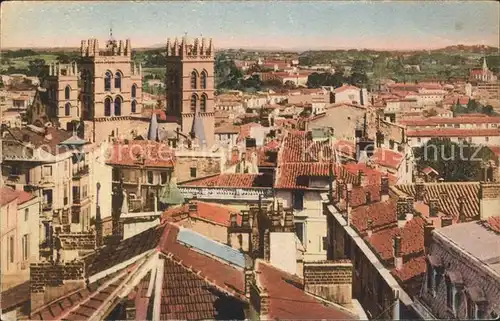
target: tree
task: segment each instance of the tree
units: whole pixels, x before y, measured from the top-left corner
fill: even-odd
[[[284,83],[284,87],[288,89],[294,89],[298,87],[296,86],[295,82],[289,80]]]
[[[485,114],[490,115],[494,114],[494,110],[492,106],[491,105],[487,105],[482,108],[482,112]]]
[[[48,75],[48,71],[46,67],[46,63],[44,59],[43,59],[38,58],[33,60],[29,61],[28,68],[28,75],[31,76],[36,76],[40,78],[43,78]]]
[[[437,170],[445,181],[475,181],[479,179],[481,172],[481,162],[495,159],[495,155],[487,147],[472,145],[468,143],[462,143],[458,144],[447,139],[434,138],[427,142],[424,146],[414,149],[414,155],[417,160],[417,166],[421,169],[429,166]]]

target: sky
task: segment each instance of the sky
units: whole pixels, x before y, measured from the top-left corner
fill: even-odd
[[[1,47],[79,47],[82,40],[94,37],[102,43],[109,38],[109,30],[112,26],[114,39],[131,39],[133,48],[165,45],[167,37],[182,37],[186,32],[189,37],[212,37],[216,48],[254,48],[307,50],[312,49],[388,49],[392,50],[437,48],[458,44],[471,45],[475,44],[499,46],[499,5],[494,1],[427,2],[419,1],[370,2],[358,1],[341,2],[337,1],[247,1],[243,2],[229,1],[196,1],[184,2],[136,1],[132,2],[68,1],[57,2],[41,1],[14,1],[3,3],[1,7]]]

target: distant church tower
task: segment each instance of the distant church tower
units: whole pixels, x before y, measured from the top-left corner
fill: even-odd
[[[82,59],[81,74],[82,86],[81,90],[82,112],[82,116],[84,120],[90,120],[104,118],[113,118],[140,114],[142,110],[142,83],[141,68],[132,63],[131,56],[132,52],[131,43],[129,39],[124,42],[114,40],[110,29],[110,38],[107,42],[104,51],[100,50],[98,40],[94,39],[85,40],[81,41],[81,53]]]
[[[177,38],[172,42],[170,37],[167,41],[166,66],[166,77],[167,115],[172,117],[180,126],[181,132],[187,135],[195,135],[201,143],[205,142],[210,147],[214,141],[214,55],[215,51],[211,40],[195,38],[191,43],[185,35],[179,43]]]
[[[78,67],[76,63],[64,64],[55,63],[49,65],[49,74],[45,81],[45,87],[47,88],[48,100],[48,107],[47,112],[49,119],[57,119],[62,128],[66,128],[67,123],[80,118],[80,114],[78,98],[79,93],[78,80]]]

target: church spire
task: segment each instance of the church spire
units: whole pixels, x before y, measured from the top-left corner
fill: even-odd
[[[483,60],[483,65],[482,67],[483,71],[487,71],[488,69],[487,63],[486,61],[486,57],[484,57]]]
[[[153,111],[150,122],[148,131],[147,138],[148,140],[157,141],[159,140],[158,133],[158,124],[157,120],[156,113]]]

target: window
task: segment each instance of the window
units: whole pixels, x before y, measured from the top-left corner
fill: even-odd
[[[73,200],[75,203],[79,203],[80,201],[80,191],[78,186],[73,186],[72,189],[72,194]]]
[[[69,102],[65,104],[65,116],[70,116],[70,114],[71,106]]]
[[[80,215],[79,215],[80,213],[76,211],[72,211],[71,216],[71,223],[74,224],[79,224],[80,222]]]
[[[418,144],[419,143],[421,142],[421,138],[419,136],[417,139]]]
[[[131,103],[131,111],[132,113],[136,113],[136,102],[134,99]]]
[[[112,76],[111,72],[107,71],[105,74],[104,81],[104,91],[110,91],[111,89],[111,80]]]
[[[327,251],[328,247],[328,238],[326,237],[321,237],[321,249],[319,250]]]
[[[10,236],[9,241],[9,255],[10,263],[14,263],[14,249],[15,251],[14,242],[14,237],[12,236]]]
[[[43,176],[46,177],[51,177],[52,175],[52,166],[44,166],[43,169]]]
[[[297,236],[297,237],[304,245],[304,223],[302,222],[296,222],[295,225],[295,232]]]
[[[190,170],[190,177],[192,178],[196,178],[197,174],[196,170],[197,171],[198,170],[194,167],[191,167]]]
[[[147,174],[147,181],[149,184],[153,184],[153,173],[152,171],[148,171]]]
[[[134,84],[131,89],[131,96],[132,98],[136,98],[136,94],[137,86]]]
[[[485,138],[485,142],[489,142],[489,138],[487,135]]]
[[[22,236],[22,257],[23,261],[24,261],[28,260],[29,254],[29,236],[30,235],[26,234]]]
[[[200,103],[200,112],[206,112],[206,103],[207,99],[206,95],[202,95]]]
[[[467,318],[471,320],[476,319],[477,319],[477,306],[475,302],[469,297],[467,297],[466,308],[467,314]]]
[[[83,185],[82,190],[82,198],[84,198],[84,200],[87,196],[87,185]]]
[[[65,89],[65,100],[69,100],[70,98],[70,93],[71,89],[70,86],[66,86]]]
[[[206,89],[207,74],[206,71],[204,71],[201,73],[200,86],[202,89]]]
[[[120,179],[120,170],[116,168],[113,168],[112,171],[112,180],[115,181],[119,181]]]
[[[27,207],[24,211],[24,221],[28,221],[29,215],[29,210]]]
[[[191,100],[190,107],[190,111],[194,113],[195,112],[196,112],[197,97],[196,95],[192,95]]]
[[[116,116],[120,116],[121,114],[121,106],[122,102],[121,97],[116,97],[114,103],[114,115]]]
[[[107,116],[111,116],[111,98],[107,97],[104,102],[104,115]]]
[[[161,180],[161,184],[166,184],[167,182],[167,173],[163,172],[161,172],[160,175]]]
[[[116,72],[115,74],[114,83],[114,87],[120,89],[121,89],[121,74],[120,72]]]
[[[298,210],[302,210],[303,208],[303,195],[304,197],[303,191],[295,191],[293,194],[293,208]]]
[[[427,264],[427,281],[426,279],[427,288],[428,292],[434,297],[436,294],[436,271],[428,261]]]
[[[191,89],[196,89],[197,76],[197,72],[195,71],[194,70],[191,74],[190,82],[191,86]]]

